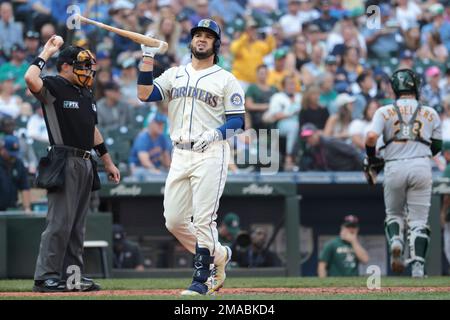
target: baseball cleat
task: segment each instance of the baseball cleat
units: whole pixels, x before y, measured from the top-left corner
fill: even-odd
[[[401,244],[399,243],[395,244],[395,242],[391,247],[391,268],[393,272],[398,273],[403,273],[405,266],[403,259],[402,249],[403,249]]]
[[[226,267],[230,261],[231,260],[232,252],[231,248],[227,246],[225,246],[226,252],[226,256],[223,262],[216,265],[214,267],[211,272],[211,276],[208,280],[209,289],[207,293],[208,295],[212,295],[219,291],[222,288],[226,278],[226,274],[225,271]]]
[[[186,296],[190,296],[205,295],[206,294],[208,290],[208,286],[205,284],[197,281],[193,281],[189,287],[188,289],[182,291],[181,294],[182,295]]]
[[[419,261],[416,261],[412,263],[411,272],[411,276],[414,278],[424,278],[425,276],[424,265],[425,264]]]

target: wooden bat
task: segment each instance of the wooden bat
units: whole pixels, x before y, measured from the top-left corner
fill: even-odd
[[[146,46],[153,47],[159,47],[161,42],[162,42],[162,47],[158,53],[164,53],[168,50],[168,45],[166,42],[158,40],[142,34],[118,28],[93,20],[80,15],[77,15],[76,19],[78,19],[82,22],[88,24],[94,25],[101,28],[115,33],[119,35],[129,39],[137,43],[142,44]]]

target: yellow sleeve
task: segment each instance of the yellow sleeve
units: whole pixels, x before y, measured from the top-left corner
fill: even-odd
[[[248,44],[248,35],[245,33],[243,33],[238,39],[232,42],[230,47],[230,51],[234,56],[238,56],[242,49],[243,48]]]
[[[268,35],[264,41],[263,40],[261,49],[262,48],[264,55],[266,55],[270,53],[275,49],[276,45],[276,41],[273,35]]]

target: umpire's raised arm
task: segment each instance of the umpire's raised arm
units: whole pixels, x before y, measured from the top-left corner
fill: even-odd
[[[61,48],[64,43],[63,39],[59,36],[53,35],[47,42],[44,46],[43,50],[39,55],[32,63],[26,72],[24,78],[29,89],[33,94],[37,95],[41,91],[43,86],[43,82],[40,76],[41,72],[44,67],[46,62],[50,58]]]

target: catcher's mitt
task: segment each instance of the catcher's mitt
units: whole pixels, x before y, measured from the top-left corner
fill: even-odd
[[[375,157],[371,158],[366,157],[364,160],[363,165],[363,170],[369,185],[373,185],[376,184],[377,178],[378,173],[382,171],[384,167],[384,160],[380,158]]]

